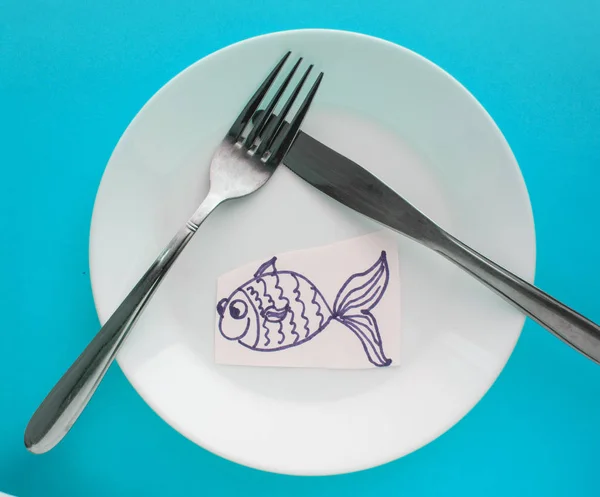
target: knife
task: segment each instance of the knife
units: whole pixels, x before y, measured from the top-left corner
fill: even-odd
[[[600,327],[591,321],[541,290],[520,278],[469,247],[445,231],[367,170],[304,132],[300,131],[282,162],[285,166],[317,189],[350,208],[428,247],[451,261],[497,293],[532,319],[569,345],[600,365]]]

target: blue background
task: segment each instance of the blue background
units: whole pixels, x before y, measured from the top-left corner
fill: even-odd
[[[395,0],[253,0],[158,0],[105,0],[87,3],[77,0],[0,0],[0,211],[2,276],[0,280],[0,490],[20,496],[128,495],[303,496],[383,495],[430,496],[597,496],[600,437],[600,369],[529,321],[507,367],[483,401],[451,431],[418,452],[382,467],[350,475],[322,478],[299,478],[264,473],[230,463],[192,444],[173,430],[147,407],[116,366],[112,368],[83,416],[63,443],[47,455],[33,456],[22,447],[25,424],[45,394],[98,329],[88,274],[88,235],[95,192],[112,149],[135,113],[170,78],[204,55],[233,42],[270,31],[304,27],[325,27],[360,31],[400,43],[431,59],[459,79],[486,107],[505,134],[523,170],[534,209],[538,246],[537,284],[595,320],[600,321],[599,187],[600,177],[600,3],[596,0],[500,0],[492,1],[445,0],[402,3]]]

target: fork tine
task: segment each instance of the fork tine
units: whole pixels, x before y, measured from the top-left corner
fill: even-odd
[[[285,104],[278,116],[276,116],[270,112],[265,111],[260,115],[259,120],[269,123],[262,136],[262,141],[256,152],[259,157],[263,155],[265,151],[269,149],[274,142],[281,128],[285,118],[292,106],[303,86],[314,65],[310,65],[304,74]]]
[[[260,134],[267,123],[268,118],[271,114],[298,68],[303,59],[300,57],[279,88],[276,93],[267,106],[262,116],[254,126],[245,140],[244,145],[246,148],[250,148],[256,139]]]
[[[275,113],[271,113],[271,115],[267,118],[265,127],[259,136],[262,140],[256,152],[261,157],[264,153],[273,142],[279,131],[284,127],[289,126],[285,121],[281,123],[277,120],[277,116]],[[263,110],[258,110],[254,115],[252,122],[259,119],[264,112]],[[264,138],[264,137],[271,138],[268,140]]]
[[[237,142],[245,128],[249,120],[257,109],[265,95],[268,91],[276,78],[279,72],[287,60],[291,53],[289,50],[282,58],[271,72],[248,102],[229,130],[227,136]]]
[[[282,137],[277,139],[278,144],[271,152],[271,154],[266,162],[273,166],[277,166],[281,161],[287,152],[292,143],[295,138],[297,133],[317,91],[323,77],[323,72],[321,72],[314,83],[305,99],[302,103],[298,111],[295,115],[289,126],[282,135]],[[279,117],[280,118],[285,117],[282,112]]]

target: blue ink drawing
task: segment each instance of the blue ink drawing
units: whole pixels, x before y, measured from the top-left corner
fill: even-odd
[[[380,301],[386,291],[389,279],[389,270],[385,250],[375,264],[365,271],[351,275],[338,292],[332,309],[318,288],[304,276],[294,271],[279,271],[274,264],[278,258],[274,257],[259,267],[253,278],[239,286],[228,298],[221,299],[217,306],[220,333],[228,340],[236,340],[243,346],[258,352],[275,352],[302,345],[315,337],[334,320],[342,324],[359,339],[369,361],[377,367],[389,366],[392,361],[385,356],[382,341],[377,322],[371,311]]]

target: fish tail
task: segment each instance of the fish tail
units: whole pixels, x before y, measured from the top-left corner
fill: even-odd
[[[333,318],[346,326],[360,340],[369,361],[376,366],[381,367],[389,366],[392,361],[385,356],[382,341],[377,322],[371,311],[379,302],[386,291],[389,280],[389,269],[387,261],[386,252],[382,251],[381,256],[370,268],[361,273],[353,274],[344,284],[336,297],[333,309]]]

